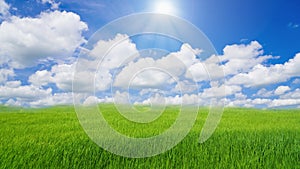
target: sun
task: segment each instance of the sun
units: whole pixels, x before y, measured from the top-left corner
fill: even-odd
[[[175,13],[175,9],[173,5],[170,1],[159,1],[161,2],[157,2],[154,7],[154,12],[158,13],[167,14],[173,14]]]

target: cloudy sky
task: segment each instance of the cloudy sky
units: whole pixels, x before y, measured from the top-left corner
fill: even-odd
[[[216,98],[227,106],[233,106],[267,108],[278,108],[285,107],[300,108],[300,5],[296,0],[261,1],[255,0],[246,0],[242,2],[238,0],[213,1],[184,0],[164,1],[117,0],[113,1],[107,0],[100,1],[92,0],[79,1],[69,0],[0,0],[0,103],[7,105],[39,107],[60,104],[73,104],[73,90],[83,103],[104,102],[137,103],[146,104],[157,103],[178,104],[182,103],[191,104],[209,105],[211,100]],[[206,57],[201,57],[205,49],[186,42],[179,42],[172,40],[165,40],[166,37],[132,37],[123,32],[117,33],[109,38],[98,39],[92,43],[89,41],[93,34],[100,28],[114,20],[126,15],[144,12],[162,13],[180,17],[199,28],[207,37],[215,49],[214,53]],[[103,59],[100,65],[97,57],[103,55],[104,49],[115,46]],[[163,50],[156,50],[155,54],[144,49],[162,47]],[[72,91],[72,81],[75,73],[76,84]],[[154,39],[159,39],[159,43],[149,44]],[[157,25],[161,27],[166,25]],[[81,63],[76,65],[77,61]]]

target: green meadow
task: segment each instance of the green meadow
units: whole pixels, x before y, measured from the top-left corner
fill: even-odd
[[[60,106],[35,109],[0,106],[0,168],[122,168],[214,168],[273,168],[281,168],[285,169],[292,168],[300,168],[300,109],[267,110],[240,108],[226,108],[218,127],[212,136],[205,142],[201,144],[198,142],[201,129],[204,123],[208,113],[208,109],[204,108],[200,109],[196,122],[188,135],[174,148],[156,156],[144,158],[128,158],[116,155],[104,150],[92,141],[86,134],[82,128],[77,118],[74,108],[71,106]],[[159,118],[148,124],[144,124],[134,123],[123,118],[112,105],[102,105],[103,114],[105,118],[113,128],[120,132],[132,137],[147,137],[157,135],[163,132],[173,123],[177,116],[178,112],[178,108],[174,107],[168,107]],[[143,110],[145,108],[141,107],[139,109]]]

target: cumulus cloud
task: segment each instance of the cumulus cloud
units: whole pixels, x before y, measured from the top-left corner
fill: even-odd
[[[72,83],[73,77],[74,67],[73,63],[72,65],[68,64],[60,64],[52,67],[51,71],[52,75],[52,79],[56,86],[64,91],[71,91],[72,89]]]
[[[81,32],[87,29],[86,24],[81,21],[78,15],[70,12],[55,11],[43,13],[36,18],[26,18],[12,17],[12,20],[4,21],[0,26],[0,33],[6,36],[0,37],[0,46],[0,63],[8,68],[0,68],[0,100],[3,104],[12,105],[29,105],[35,107],[59,104],[72,104],[72,88],[76,95],[83,95],[81,103],[88,105],[103,102],[112,102],[126,104],[132,103],[139,104],[190,104],[209,105],[212,100],[216,99],[221,103],[225,102],[226,106],[265,107],[299,106],[300,90],[293,87],[275,85],[271,91],[269,87],[260,88],[256,93],[244,93],[243,89],[285,82],[291,78],[295,78],[292,84],[297,84],[300,73],[300,53],[293,58],[284,63],[266,66],[263,62],[274,57],[269,55],[264,55],[263,48],[258,42],[254,41],[249,44],[227,45],[224,49],[222,55],[214,55],[204,60],[199,59],[197,55],[201,54],[202,49],[194,49],[188,44],[183,44],[179,51],[172,52],[160,58],[144,57],[127,35],[119,34],[109,40],[100,40],[88,49],[82,48],[83,55],[79,58],[78,63],[72,62],[56,62],[45,70],[38,70],[28,77],[28,84],[24,85],[19,81],[14,79],[15,75],[14,68],[22,68],[33,66],[43,60],[49,58],[65,60],[77,46],[85,41]],[[116,87],[111,96],[105,96],[105,92],[109,91],[110,87]],[[20,30],[17,35],[6,32]],[[135,90],[132,94],[130,90],[125,91],[128,87]],[[227,83],[221,83],[223,78],[228,79]],[[52,89],[51,85],[55,85],[60,90]],[[169,90],[160,92],[162,88]],[[64,20],[70,20],[66,25]],[[76,85],[72,86],[73,79]],[[43,25],[47,22],[47,26]]]
[[[101,69],[96,72],[90,71],[82,71],[76,72],[76,76],[75,76],[73,81],[75,84],[73,87],[73,92],[83,92],[90,93],[95,91],[96,92],[108,90],[111,85],[112,81],[112,76],[108,70],[106,69]],[[70,85],[67,85],[71,87],[71,82],[70,80]]]
[[[276,96],[280,96],[287,92],[291,90],[292,89],[288,86],[279,86],[274,90],[268,90],[264,88],[261,89],[257,91],[258,92],[252,95],[255,97],[264,98],[268,98]]]
[[[281,99],[300,99],[300,88],[298,88],[293,91],[288,92],[280,96]]]
[[[270,97],[274,95],[274,91],[268,91],[267,89],[263,88],[259,90],[258,90],[256,94],[253,94],[253,96],[258,97]]]
[[[32,101],[37,99],[46,97],[52,93],[52,89],[50,88],[44,90],[36,87],[32,85],[26,85],[22,86],[21,87],[20,82],[8,82],[8,85],[4,86],[0,86],[0,98],[3,99],[11,99],[15,98],[19,100]]]
[[[281,82],[285,82],[286,81],[292,77],[299,77],[300,75],[300,54],[300,53],[299,53],[295,55],[296,56],[283,64],[277,64],[269,66],[269,67],[259,64],[253,67],[253,69],[246,73],[240,73],[231,78],[228,82],[229,84],[244,85],[247,87],[261,86],[265,85],[274,84]]]
[[[193,79],[195,81],[205,81],[210,79],[210,76],[208,71],[204,65],[204,63],[199,63],[201,62],[197,63],[196,63],[192,65],[188,68],[188,73],[187,71],[185,76],[190,79]],[[218,65],[217,67],[219,67]]]
[[[37,71],[29,77],[28,81],[33,85],[37,87],[46,86],[50,83],[55,83],[58,88],[63,90],[66,91],[71,91],[72,89],[72,84],[73,74],[74,68],[73,70],[73,65],[64,64],[60,64],[58,65],[54,65],[51,69],[50,71],[45,70]]]
[[[195,94],[189,94],[170,96],[163,96],[162,94],[158,94],[158,93],[151,97],[146,99],[141,102],[135,102],[135,104],[152,105],[165,105],[163,104],[170,105],[195,105],[199,103],[199,96]]]
[[[114,101],[114,103],[119,104],[130,104],[129,95],[129,93],[128,92],[124,92],[116,91],[113,97]]]
[[[263,52],[262,47],[257,41],[252,41],[250,44],[246,45],[242,44],[238,45],[227,45],[223,50],[223,55],[220,56],[221,61],[225,63],[224,64],[223,66],[225,75],[231,75],[243,72],[247,72],[256,65],[261,63],[268,59],[272,58],[272,56],[268,55],[263,56]]]
[[[22,106],[22,103],[20,101],[12,99],[8,99],[10,100],[6,101],[4,105],[9,106]]]
[[[11,88],[17,88],[21,86],[21,81],[7,81],[5,85],[6,87]]]
[[[10,15],[9,8],[10,10],[10,5],[5,2],[5,0],[0,0],[0,20],[9,16]]]
[[[166,103],[166,98],[163,94],[159,93],[156,93],[156,94],[149,98],[144,100],[142,103],[142,104],[147,105],[165,105]],[[137,102],[134,104],[138,104]]]
[[[112,82],[112,76],[110,70],[117,68],[124,59],[128,60],[127,56],[122,57],[124,53],[137,54],[138,52],[134,44],[133,45],[126,35],[117,35],[115,38],[108,41],[98,41],[88,55],[96,58],[94,59],[81,58],[80,63],[62,64],[54,64],[50,70],[38,70],[28,78],[28,82],[33,86],[37,88],[47,87],[51,83],[57,85],[55,86],[63,92],[59,93],[56,93],[47,97],[43,99],[39,99],[34,102],[30,102],[32,106],[44,105],[45,106],[58,103],[63,104],[71,103],[70,95],[64,95],[64,93],[70,93],[72,90],[72,84],[73,80],[76,84],[73,91],[77,93],[92,93],[95,91],[103,91],[109,89],[110,85]],[[112,45],[120,41],[121,39],[120,46],[115,48],[109,55],[109,57],[116,60],[110,60],[109,58],[102,60],[105,66],[100,68],[97,66],[99,61],[101,58],[105,48],[101,45]],[[108,102],[113,100],[105,97],[104,99],[94,97],[96,98],[89,98],[84,101],[85,104],[90,104],[93,102]],[[76,75],[74,80],[73,77],[75,73]],[[135,57],[131,57],[132,60]]]
[[[193,63],[195,64],[190,65],[189,70],[186,74],[186,78],[187,77],[196,81],[204,81],[215,80],[234,75],[241,73],[246,73],[253,69],[257,65],[262,63],[267,60],[275,57],[268,55],[263,55],[263,50],[261,45],[257,41],[253,41],[247,45],[241,44],[227,45],[223,50],[223,55],[218,56],[214,55],[210,57],[203,61],[197,61]]]
[[[192,48],[189,44],[185,43],[181,46],[181,47],[180,51],[172,53],[174,55],[187,67],[189,67],[194,64],[198,62],[200,61],[196,58],[196,55],[198,55],[202,53],[202,50],[197,48],[195,49]]]
[[[94,60],[101,62],[100,65],[103,68],[112,69],[117,68],[123,65],[125,65],[132,60],[138,57],[139,53],[134,42],[133,44],[128,36],[129,35],[121,34],[117,34],[113,39],[105,40],[100,40],[95,44],[93,48],[88,54],[93,57],[96,59]]]
[[[11,77],[15,75],[14,71],[11,69],[1,69],[0,67],[0,84],[1,84],[7,81],[9,77]]]
[[[47,86],[51,83],[55,84],[58,88],[65,92],[71,92],[72,90],[73,79],[75,71],[75,64],[59,64],[53,66],[50,71],[45,70],[37,71],[29,77],[28,82],[37,87]],[[87,70],[86,71],[82,71],[76,72],[78,78],[74,79],[78,87],[78,89],[74,89],[74,91],[79,92],[86,92],[101,91],[105,90],[109,88],[112,80],[111,75],[107,69],[103,70],[101,69],[96,72],[92,72]]]
[[[266,105],[264,104],[268,105],[273,101],[270,99],[266,99],[256,98],[252,100],[251,99],[251,104],[256,105]]]
[[[188,93],[192,93],[198,90],[201,86],[196,84],[195,82],[191,82],[187,80],[181,80],[183,81],[178,81],[172,91],[173,92],[178,93],[182,93],[186,94]]]
[[[116,77],[114,84],[115,86],[120,87],[127,88],[128,86],[133,87],[152,87],[159,86],[165,83],[170,77],[169,75],[163,72],[160,68],[156,67],[156,62],[154,59],[150,58],[141,58],[136,62],[132,62],[121,71]]]
[[[274,92],[274,94],[278,95],[282,95],[282,94],[286,93],[286,92],[291,90],[289,86],[281,86],[277,87],[277,88]]]
[[[291,106],[300,105],[300,99],[275,99],[267,106],[270,107],[278,107],[287,106]]]
[[[56,2],[55,0],[41,0],[41,3],[45,4],[48,3],[51,5],[51,9],[58,9],[60,4],[60,2]]]
[[[205,81],[221,79],[230,75],[235,75],[243,72],[247,72],[257,65],[262,63],[267,60],[274,57],[270,55],[263,55],[262,47],[257,41],[253,41],[247,45],[241,44],[227,45],[223,50],[223,55],[217,56],[215,54],[203,61],[197,60],[192,63],[189,67],[186,73],[186,77],[194,80],[199,82],[201,81]]]
[[[100,100],[95,96],[89,96],[88,99],[87,97],[83,103],[83,105],[92,105],[100,103]]]
[[[183,44],[178,52],[173,52],[159,59],[155,60],[150,57],[141,58],[135,62],[131,62],[118,73],[115,80],[114,85],[120,87],[126,88],[130,85],[133,87],[158,87],[164,84],[170,84],[177,80],[179,76],[183,75],[191,65],[192,65],[200,61],[196,57],[196,55],[201,53],[201,49],[192,49],[190,45],[186,44]]]
[[[80,16],[71,12],[61,11],[55,11],[51,12],[42,12],[37,18],[12,16],[9,20],[2,22],[0,26],[0,35],[0,55],[9,58],[9,66],[16,68],[22,68],[36,65],[40,61],[49,58],[54,58],[63,60],[67,57],[71,56],[74,50],[85,41],[84,37],[82,35],[83,31],[87,30],[87,25],[81,21]]]
[[[173,82],[170,78],[171,78],[170,75],[160,70],[147,70],[146,68],[146,70],[139,72],[136,76],[132,78],[132,80],[129,85],[131,86],[129,87],[137,87],[135,88],[142,87],[152,87],[163,86],[167,81],[167,84],[169,84]]]
[[[102,91],[107,90],[112,84],[112,79],[115,69],[119,68],[125,65],[135,59],[139,57],[139,53],[134,43],[132,43],[128,36],[123,34],[117,34],[114,38],[107,40],[100,40],[94,44],[91,50],[84,49],[86,53],[80,57],[78,61],[77,61],[74,79],[74,86],[73,90],[76,92],[81,92]]]
[[[55,93],[52,95],[48,95],[45,97],[37,99],[36,100],[29,103],[31,107],[41,107],[45,106],[60,105],[69,105],[73,103],[73,98],[72,93]]]
[[[39,87],[48,85],[51,82],[53,82],[52,75],[52,73],[46,70],[39,70],[37,71],[33,74],[30,76],[28,81],[35,86]]]
[[[206,88],[201,94],[200,92],[200,97],[203,98],[220,98],[228,96],[233,95],[241,91],[243,89],[240,86],[236,85],[226,85],[222,84],[221,86],[213,86],[210,88]]]
[[[283,96],[281,96],[277,99],[267,98],[255,98],[251,99],[249,98],[239,99],[235,98],[229,99],[227,97],[225,106],[233,106],[252,107],[260,107],[275,108],[279,107],[296,106],[296,107],[300,105],[300,98],[298,94],[298,96],[293,92],[291,92]],[[296,98],[292,98],[291,95],[296,96]]]

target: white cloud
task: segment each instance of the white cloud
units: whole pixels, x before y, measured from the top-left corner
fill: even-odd
[[[271,103],[273,101],[270,99],[266,99],[256,98],[250,102],[255,105],[263,105],[261,104],[266,105],[267,105]]]
[[[130,62],[127,66],[122,69],[120,73],[116,76],[114,84],[115,86],[120,87],[127,88],[130,82],[132,87],[158,87],[164,84],[170,84],[177,80],[179,76],[185,73],[188,67],[200,61],[196,58],[196,54],[202,53],[200,49],[192,49],[190,45],[184,43],[181,47],[180,51],[171,53],[159,59],[155,60],[149,57],[141,58],[135,62]]]
[[[160,68],[157,65],[156,61],[152,58],[142,58],[138,60],[139,61],[129,63],[128,66],[124,67],[119,74],[115,77],[114,86],[126,88],[129,86],[132,87],[153,87],[161,85],[171,77],[167,75],[162,71],[159,71]]]
[[[293,91],[291,91],[280,96],[281,99],[300,99],[300,88],[298,88]]]
[[[204,64],[205,63],[196,63],[194,64],[189,67],[187,72],[186,73],[186,77],[190,79],[193,79],[195,81],[205,81],[210,79],[209,73],[208,73]]]
[[[160,69],[174,77],[177,77],[185,73],[185,72],[188,67],[184,62],[187,62],[187,57],[186,56],[181,58],[183,52],[179,51],[177,52],[170,53],[170,54],[155,61],[155,63],[153,63],[153,67],[156,67]],[[194,60],[195,57],[194,55],[189,55],[190,59],[193,60]],[[185,48],[186,47],[181,47],[181,49]],[[184,61],[185,59],[186,61]]]
[[[236,85],[224,85],[224,84],[220,86],[213,86],[210,88],[204,89],[204,90],[200,95],[201,98],[219,98],[228,96],[233,95],[237,93],[241,92],[242,88],[240,86]]]
[[[105,40],[99,40],[93,47],[90,51],[86,50],[86,55],[83,55],[78,61],[76,65],[76,69],[74,83],[75,81],[75,86],[74,90],[77,92],[89,92],[94,91],[93,87],[95,84],[95,91],[103,91],[108,89],[112,83],[112,75],[114,69],[119,68],[138,57],[139,57],[139,53],[137,49],[135,44],[131,42],[131,41],[127,35],[117,34],[113,39]]]
[[[16,98],[22,100],[28,101],[32,101],[37,99],[46,97],[52,93],[52,89],[50,88],[44,90],[31,85],[21,86],[18,84],[13,84],[14,82],[12,83],[8,83],[8,85],[6,86],[0,86],[0,98],[3,99],[11,99]]]
[[[220,56],[221,61],[225,62],[224,67],[223,65],[225,75],[230,75],[239,73],[243,72],[247,72],[256,65],[263,62],[268,59],[272,58],[273,57],[268,55],[264,56],[262,55],[263,53],[262,46],[256,41],[252,41],[250,44],[246,45],[243,44],[239,45],[234,45],[226,46],[223,50],[224,55]]]
[[[75,64],[60,64],[58,65],[54,65],[51,69],[50,71],[45,70],[37,71],[29,77],[28,82],[37,87],[40,87],[49,85],[49,83],[53,83],[60,89],[65,92],[71,92],[72,90],[73,77]],[[79,89],[74,90],[77,92],[93,92],[95,87],[95,91],[102,91],[108,89],[110,85],[111,81],[111,76],[108,70],[100,70],[96,72],[92,72],[87,70],[88,71],[84,71],[76,72],[77,74],[75,81],[79,87]]]
[[[263,88],[259,90],[256,94],[253,94],[254,97],[265,98],[269,98],[275,96],[280,96],[285,93],[291,90],[292,89],[288,86],[279,86],[274,90],[268,91],[267,89]]]
[[[264,85],[275,84],[280,82],[284,82],[292,77],[299,77],[300,75],[300,54],[299,52],[296,56],[283,64],[280,64],[272,65],[269,67],[264,66],[260,64],[254,66],[252,70],[246,73],[241,73],[234,76],[233,78],[229,79],[228,84],[231,84],[244,85],[247,87],[259,86]]]
[[[61,65],[57,65],[53,66],[51,70],[52,76],[53,81],[59,89],[62,89],[64,91],[72,91],[72,83],[73,77],[74,67],[73,63],[72,65],[66,64],[59,64]]]
[[[82,71],[76,72],[76,76],[74,78],[74,85],[75,83],[73,90],[75,92],[89,92],[87,93],[93,92],[108,90],[112,82],[112,77],[108,70],[104,69],[101,69],[96,72],[90,71]],[[67,86],[71,87],[72,79],[70,79],[70,80]],[[65,81],[61,80],[61,83]],[[70,88],[69,88],[70,90],[72,89]]]
[[[300,89],[293,90],[293,86],[279,86],[270,92],[265,88],[260,89],[256,94],[250,94],[252,98],[247,98],[249,94],[242,93],[244,87],[251,87],[278,83],[286,81],[291,78],[296,78],[300,76],[300,53],[285,63],[267,66],[261,64],[266,60],[274,57],[263,54],[262,46],[258,42],[254,41],[247,45],[231,45],[224,48],[224,54],[219,56],[214,55],[204,60],[197,59],[196,55],[201,54],[201,49],[192,49],[190,45],[183,44],[180,50],[169,54],[159,59],[148,57],[142,58],[134,43],[126,35],[118,34],[113,39],[97,41],[91,50],[86,50],[87,57],[80,58],[78,65],[74,62],[58,62],[58,58],[64,61],[66,56],[84,40],[81,34],[87,27],[80,19],[78,15],[72,13],[55,11],[42,14],[36,18],[21,18],[15,17],[10,21],[4,21],[0,27],[0,33],[6,33],[9,27],[11,31],[21,30],[19,35],[6,35],[0,38],[0,42],[7,42],[0,44],[1,65],[7,62],[6,58],[10,59],[8,65],[13,67],[0,69],[0,93],[0,100],[3,104],[12,105],[29,105],[34,107],[47,106],[58,104],[72,104],[72,83],[74,72],[76,75],[75,80],[76,84],[75,93],[85,97],[80,101],[87,105],[102,102],[128,103],[132,101],[136,104],[192,104],[209,105],[211,101],[215,99],[229,106],[259,107],[264,106],[269,107],[296,106],[300,105]],[[15,80],[14,68],[20,68],[33,65],[51,56],[57,63],[49,70],[39,70],[33,73],[28,79],[29,85],[22,85],[21,81]],[[140,93],[129,93],[122,90],[115,92],[113,97],[103,96],[88,96],[95,91],[97,94],[107,90],[112,84],[116,87],[127,89],[128,86],[140,90]],[[73,25],[81,25],[81,29],[71,29],[71,34],[65,34],[69,28],[60,22],[73,17]],[[209,89],[199,85],[201,93],[196,93],[197,88],[194,82],[211,81]],[[64,38],[59,42],[66,42],[61,44],[56,44],[52,40],[44,39],[49,36],[55,39]],[[60,91],[54,91],[49,87],[50,82],[55,84]],[[174,87],[166,92],[160,92],[161,87]],[[230,79],[225,84],[219,83],[224,76]],[[47,26],[42,26],[47,21],[51,21],[48,26],[52,26],[50,31]],[[48,48],[43,48],[43,43],[52,45]],[[38,30],[37,26],[44,27],[46,31]],[[295,79],[293,84],[297,84],[300,79]],[[59,17],[66,17],[63,19],[53,19]],[[66,45],[70,47],[65,50]],[[100,66],[98,61],[102,61]],[[43,36],[44,31],[47,35]],[[49,32],[53,31],[51,36]],[[71,37],[76,34],[75,38]]]
[[[256,65],[250,72],[246,73],[241,73],[234,76],[233,78],[229,79],[228,83],[231,84],[245,85],[247,87],[258,86],[276,83],[279,82],[285,81],[286,79],[281,76],[281,72],[275,68],[269,68],[259,64],[260,65]]]
[[[289,86],[281,86],[277,87],[277,88],[274,92],[274,94],[278,95],[282,95],[282,94],[286,93],[286,92],[291,90]]]
[[[247,96],[244,94],[240,92],[234,94],[235,97],[234,98],[239,100],[243,100],[247,99]]]
[[[243,95],[241,99],[235,98],[229,99],[227,98],[221,99],[220,102],[225,102],[225,106],[230,107],[240,107],[238,106],[246,107],[250,107],[265,106],[271,108],[281,107],[292,106],[296,106],[300,105],[300,99],[262,99],[260,98],[248,99]],[[136,104],[149,104],[152,102],[151,101],[155,103],[159,103],[159,102],[168,104],[172,105],[185,104],[197,104],[197,103],[201,106],[206,106],[210,105],[210,100],[206,98],[203,98],[201,94],[198,96],[194,94],[186,94],[181,97],[177,95],[173,97],[161,97],[160,95],[156,95],[151,98],[147,99],[142,102]],[[162,101],[164,98],[164,102]]]
[[[199,100],[199,96],[195,94],[184,94],[182,97],[182,102],[183,106],[185,103],[185,105],[194,104],[198,104]],[[175,100],[174,102],[174,98],[172,103],[169,99],[168,101],[167,99],[168,103],[173,104],[178,104],[176,101],[177,100],[175,96]]]
[[[37,87],[46,86],[50,83],[55,83],[58,88],[63,90],[66,91],[71,91],[72,89],[73,72],[74,70],[73,65],[63,64],[59,64],[61,65],[54,65],[51,69],[50,71],[45,70],[37,71],[29,77],[28,81],[33,85]]]
[[[227,99],[226,102],[226,106],[232,107],[233,106],[252,107],[256,107],[258,106],[263,107],[274,108],[279,107],[296,106],[300,105],[300,99],[294,98],[296,99],[289,98],[283,99],[285,98],[273,99],[264,99],[260,98],[248,99],[238,99],[234,98],[232,99]]]
[[[58,88],[65,92],[69,92],[72,91],[72,83],[74,74],[76,75],[74,81],[76,84],[74,90],[76,92],[84,92],[103,91],[109,88],[112,81],[112,76],[109,70],[116,68],[125,60],[129,61],[136,57],[132,57],[131,53],[132,54],[137,54],[138,52],[134,44],[129,40],[127,35],[122,35],[118,34],[114,39],[106,41],[99,41],[90,52],[88,56],[93,56],[95,59],[80,58],[78,63],[64,64],[59,64],[52,66],[51,71],[43,70],[37,71],[29,77],[28,81],[33,85],[38,86],[36,87],[46,86],[50,83],[54,83]],[[120,44],[112,50],[105,58],[102,62],[104,66],[98,67],[99,61],[104,53],[105,52],[103,46],[107,47],[115,44],[116,43]],[[130,55],[122,57],[124,53]]]
[[[197,61],[189,67],[187,74],[186,72],[186,77],[192,79],[196,81],[204,81],[220,79],[230,75],[235,75],[239,73],[247,73],[256,66],[271,58],[275,58],[270,55],[263,55],[262,47],[257,41],[253,41],[247,45],[242,44],[238,45],[227,45],[223,50],[223,55],[217,56],[214,55],[208,58],[204,61]],[[221,63],[225,63],[222,66]]]
[[[9,63],[11,67],[22,68],[36,65],[40,61],[49,58],[54,58],[63,60],[67,57],[71,56],[76,47],[86,41],[82,36],[82,32],[87,30],[87,25],[81,21],[79,16],[75,13],[63,11],[55,11],[51,12],[42,12],[38,17],[34,18],[27,17],[21,18],[13,15],[9,20],[2,22],[0,26],[0,55],[10,59]]]
[[[152,105],[195,105],[199,103],[199,99],[198,95],[194,94],[186,94],[179,96],[181,95],[172,96],[168,96],[166,97],[161,94],[159,94],[157,93],[151,97],[142,101],[143,102],[135,102],[135,104]]]
[[[271,107],[275,107],[290,106],[296,106],[300,105],[300,99],[275,99],[267,106]]]
[[[116,91],[113,97],[114,103],[119,104],[130,104],[129,95],[129,93],[128,92],[124,92]]]
[[[89,56],[95,57],[97,61],[101,61],[101,65],[99,65],[103,68],[112,69],[117,68],[121,66],[126,64],[139,56],[139,53],[137,49],[135,44],[131,42],[130,38],[127,35],[123,34],[118,34],[113,38],[115,39],[110,39],[106,41],[102,40],[100,40],[96,43],[91,51],[90,50]]]
[[[114,101],[114,99],[110,97],[100,98],[99,98],[95,96],[89,96],[84,100],[83,105],[92,105],[102,103],[113,103]]]
[[[0,67],[0,84],[1,84],[7,81],[9,77],[15,76],[15,74],[13,70],[11,69],[1,69]]]
[[[46,70],[40,70],[42,71],[37,71],[29,77],[28,83],[29,82],[35,86],[39,87],[48,85],[49,83],[53,82],[52,75],[52,73]]]
[[[166,97],[163,95],[159,93],[156,93],[155,95],[150,98],[147,99],[142,102],[142,104],[147,105],[165,105],[166,103]],[[136,102],[135,104],[137,104]]]
[[[40,1],[44,4],[49,3],[51,5],[51,9],[58,9],[60,4],[60,2],[55,2],[55,0],[42,0]]]
[[[140,72],[133,77],[132,80],[129,85],[130,85],[130,87],[138,88],[141,87],[153,87],[162,86],[165,84],[169,84],[173,81],[170,81],[170,76],[164,72],[159,70],[153,70],[149,69],[151,70],[145,70]]]
[[[223,50],[223,55],[218,56],[214,55],[208,58],[204,61],[196,61],[191,65],[186,73],[186,77],[194,80],[195,81],[205,81],[221,79],[229,75],[235,75],[242,72],[247,72],[257,65],[263,62],[268,59],[273,58],[272,56],[268,55],[262,55],[263,53],[262,47],[257,41],[253,41],[248,45],[230,45],[226,46]],[[219,64],[224,61],[224,65]]]
[[[9,16],[10,15],[9,8],[10,10],[10,5],[5,2],[5,0],[0,0],[0,20],[3,18],[5,18]]]
[[[296,54],[294,58],[291,59],[282,66],[284,71],[284,73],[288,74],[286,75],[290,77],[293,76],[300,76],[300,68],[299,70],[300,62],[300,53],[299,53],[297,54]]]
[[[9,88],[17,88],[21,86],[21,81],[9,81],[7,82],[6,82],[5,86]]]
[[[0,90],[1,99],[5,98],[6,100],[5,105],[16,106],[20,106],[41,107],[45,106],[62,105],[70,105],[74,102],[73,101],[72,93],[54,93],[52,96],[51,91],[53,91],[49,88],[45,90],[36,88],[32,86],[16,86],[14,87],[2,86],[1,85]],[[3,90],[5,89],[6,91]]]
[[[274,91],[268,91],[267,89],[263,88],[261,89],[255,94],[254,95],[254,96],[259,97],[270,97],[274,95]]]
[[[30,106],[33,107],[41,107],[45,106],[60,105],[69,105],[73,103],[73,98],[72,93],[55,93],[55,94],[44,97],[37,99],[34,101],[30,102]]]
[[[83,103],[83,105],[92,105],[100,103],[100,101],[97,97],[93,96],[89,96]]]
[[[187,67],[189,67],[194,64],[198,62],[200,61],[196,58],[196,54],[197,55],[201,54],[202,50],[197,48],[195,49],[192,48],[189,44],[185,43],[181,46],[181,49],[177,52],[171,53],[174,55]]]
[[[196,91],[197,91],[200,86],[195,83],[195,82],[193,83],[189,81],[185,80],[181,81],[178,81],[175,86],[173,90],[172,91],[172,92],[181,93],[192,93]]]
[[[196,82],[204,81],[208,81],[220,79],[224,78],[224,74],[223,67],[220,65],[221,61],[219,56],[213,55],[212,56],[206,59],[205,61],[201,61],[199,60],[189,67],[185,74],[185,77],[191,79]]]
[[[8,99],[10,100],[6,101],[5,105],[8,106],[22,106],[22,103],[20,101],[12,99]]]

